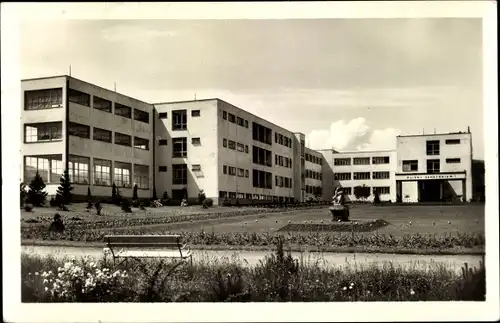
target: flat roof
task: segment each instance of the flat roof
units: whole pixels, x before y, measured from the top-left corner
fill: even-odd
[[[467,134],[471,134],[471,132],[464,131],[460,131],[458,132],[441,133],[429,134],[424,134],[406,135],[399,135],[395,137],[420,137],[435,136],[452,135]]]
[[[392,152],[396,152],[396,150],[368,150],[350,151],[339,151],[332,149],[320,149],[316,151],[333,151],[333,153],[340,154],[347,154],[366,153],[377,153]]]

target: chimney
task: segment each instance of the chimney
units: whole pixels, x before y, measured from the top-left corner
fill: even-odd
[[[468,133],[470,133],[470,126],[468,126]]]

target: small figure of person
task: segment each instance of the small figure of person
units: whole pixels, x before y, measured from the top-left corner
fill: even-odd
[[[53,222],[51,224],[49,228],[49,231],[54,232],[61,233],[64,231],[65,227],[61,217],[59,213],[56,213],[54,216]]]

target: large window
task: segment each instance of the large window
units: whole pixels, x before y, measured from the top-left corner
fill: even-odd
[[[29,156],[25,156],[24,175],[24,180],[27,184],[34,178],[37,172],[41,176],[45,183],[58,183],[62,174],[63,170],[62,159],[62,154],[57,155],[51,155]]]
[[[388,156],[378,156],[376,157],[372,157],[372,163],[375,164],[389,164],[390,160],[390,157]]]
[[[146,112],[136,109],[134,109],[134,120],[146,123],[149,123],[149,114],[150,113]]]
[[[272,145],[272,130],[255,122],[252,122],[252,134],[253,140],[254,140],[270,145]]]
[[[111,186],[111,161],[109,160],[100,159],[94,158],[93,161],[94,177],[93,179],[94,185],[103,186]]]
[[[149,189],[149,166],[145,165],[136,165],[135,163],[134,168],[134,182],[138,187],[140,189]]]
[[[440,160],[438,159],[429,159],[431,160],[427,160],[427,172],[430,173],[439,173],[440,171]]]
[[[390,172],[384,171],[382,172],[373,172],[373,179],[389,179],[390,177]]]
[[[433,140],[431,141],[427,141],[426,143],[426,147],[427,155],[439,155],[440,153],[440,144],[439,140]]]
[[[89,126],[76,123],[72,122],[69,122],[68,127],[68,131],[69,135],[75,136],[83,138],[90,139],[90,128]]]
[[[253,178],[253,187],[259,188],[272,189],[272,173],[253,169],[252,180]]]
[[[172,112],[172,130],[187,130],[187,110],[175,110],[173,111]]]
[[[403,160],[402,163],[402,171],[405,172],[413,172],[418,171],[418,160]]]
[[[172,138],[172,157],[178,157],[176,158],[183,157],[187,157],[187,140],[186,136],[181,138]]]
[[[175,185],[187,185],[187,165],[185,164],[173,164],[172,167],[173,176],[172,177],[172,184]]]
[[[354,172],[353,177],[354,180],[366,180],[370,179],[370,172]]]
[[[335,158],[334,161],[334,165],[337,166],[346,166],[351,165],[351,158]]]
[[[51,141],[62,140],[62,122],[51,122],[49,123],[45,123],[29,124],[25,125],[25,142],[44,142]]]
[[[111,101],[101,98],[97,96],[94,96],[93,99],[93,108],[99,110],[106,112],[111,113],[112,108],[111,107]]]
[[[390,194],[390,187],[386,186],[388,187],[374,187],[372,188],[373,194],[377,193],[381,195],[386,194]]]
[[[71,102],[90,107],[90,95],[86,93],[78,91],[73,89],[69,89],[68,92],[68,98],[69,102]]]
[[[256,146],[252,146],[253,159],[253,163],[266,166],[272,167],[272,152],[268,150]]]
[[[115,115],[121,116],[127,118],[131,119],[131,111],[132,111],[131,107],[124,105],[115,102],[115,109],[114,111]]]
[[[88,157],[77,156],[73,155],[69,155],[68,168],[69,175],[71,183],[80,184],[89,184],[89,170],[90,158]]]
[[[119,162],[115,161],[114,164],[114,182],[117,187],[130,188],[131,186],[131,164],[129,163]]]
[[[369,165],[370,163],[370,158],[368,157],[356,157],[358,158],[353,158],[353,165]]]
[[[52,89],[48,89],[29,91],[25,91],[24,96],[24,110],[36,110],[45,109],[58,108],[62,107],[62,88],[56,88]]]
[[[93,130],[93,139],[99,141],[110,143],[112,142],[112,132],[108,130],[98,128],[94,127]]]
[[[145,150],[149,150],[149,141],[148,139],[144,139],[139,137],[134,137],[134,148]]]
[[[351,174],[350,172],[347,172],[343,173],[335,173],[334,175],[334,179],[337,180],[351,180]]]
[[[129,135],[124,134],[116,132],[115,131],[114,139],[114,143],[118,145],[124,146],[131,147],[131,136]]]

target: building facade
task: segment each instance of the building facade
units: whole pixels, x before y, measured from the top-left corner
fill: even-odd
[[[73,196],[84,198],[89,187],[93,196],[106,198],[111,196],[113,182],[124,197],[132,197],[133,186],[137,185],[139,198],[151,198],[155,189],[158,197],[167,195],[176,201],[186,198],[193,203],[201,190],[217,204],[227,201],[232,204],[254,204],[275,202],[317,200],[331,201],[336,187],[342,187],[348,201],[358,200],[354,191],[357,186],[364,187],[368,195],[360,199],[371,201],[377,191],[382,201],[416,202],[433,201],[470,201],[474,190],[479,192],[482,186],[479,180],[472,184],[472,140],[470,132],[396,137],[397,147],[395,151],[373,151],[339,152],[332,149],[314,150],[305,147],[305,134],[288,130],[217,98],[212,99],[151,104],[127,96],[68,76],[58,76],[45,78],[22,80],[22,148],[23,164],[21,178],[25,183],[30,182],[37,172],[43,177],[49,196],[55,195],[63,170],[67,169],[74,187]]]

